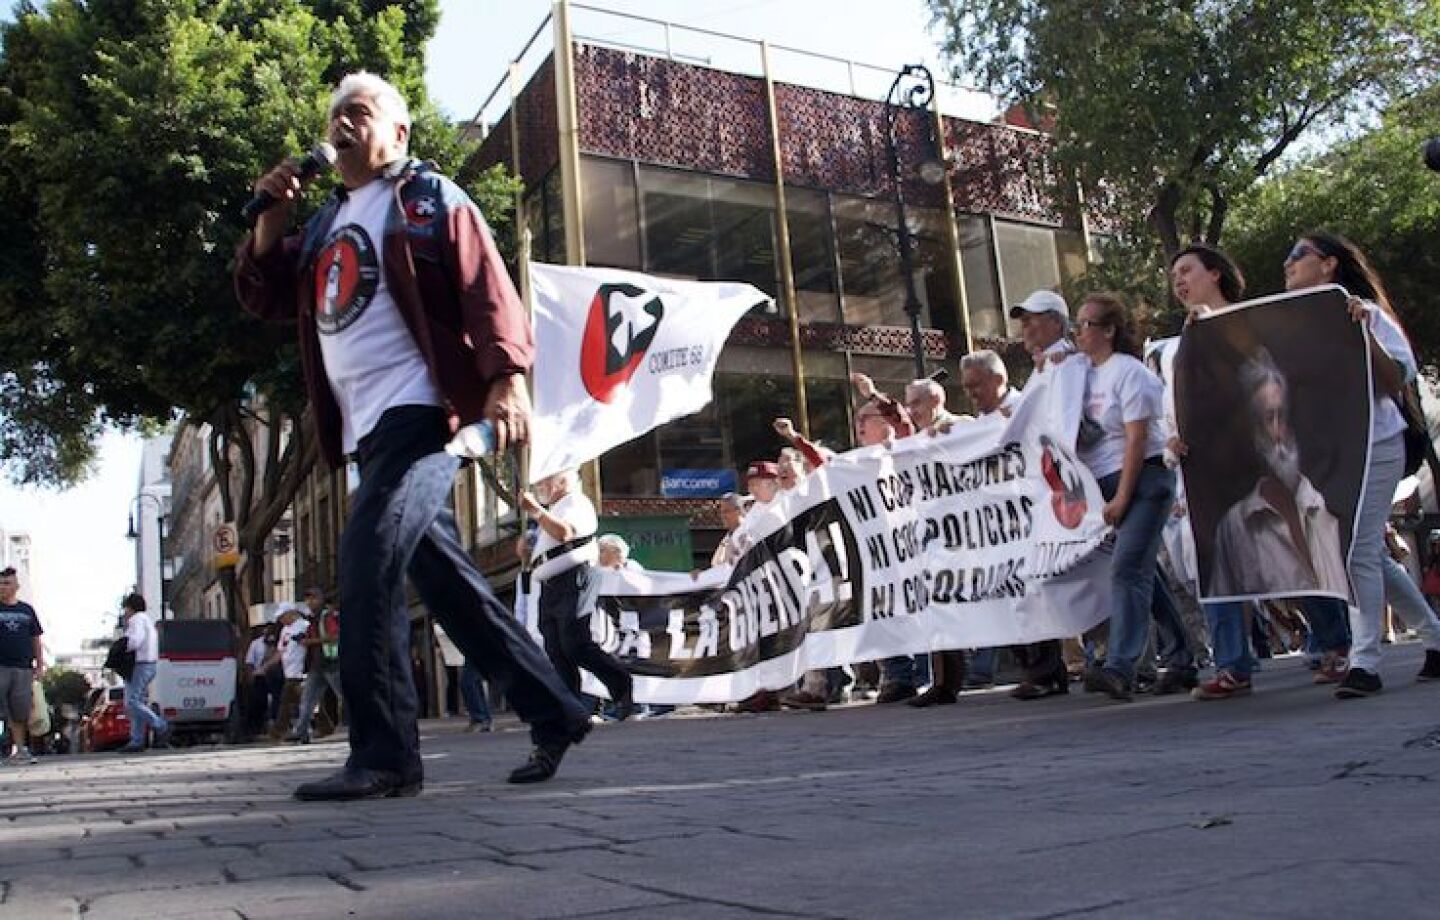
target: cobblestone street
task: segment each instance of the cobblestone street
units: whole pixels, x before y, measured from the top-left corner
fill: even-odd
[[[336,805],[296,803],[290,789],[339,765],[344,743],[56,758],[0,772],[0,916],[20,918],[503,917],[956,917],[1433,916],[1434,842],[1440,839],[1440,685],[1415,684],[1419,646],[1389,649],[1384,694],[1369,700],[1339,703],[1294,659],[1264,663],[1253,698],[1206,704],[1172,696],[1119,705],[1082,693],[1025,705],[990,691],[938,710],[859,705],[823,713],[671,718],[600,727],[568,758],[556,780],[539,787],[507,787],[503,777],[529,750],[523,731],[465,735],[458,720],[424,724],[427,785],[421,798]]]

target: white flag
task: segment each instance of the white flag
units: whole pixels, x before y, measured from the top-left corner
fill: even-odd
[[[535,407],[532,424],[530,478],[532,482],[594,458],[670,420],[699,411],[712,400],[711,381],[720,351],[734,324],[751,308],[770,299],[763,291],[744,283],[680,281],[617,270],[530,264],[537,355],[534,372]]]

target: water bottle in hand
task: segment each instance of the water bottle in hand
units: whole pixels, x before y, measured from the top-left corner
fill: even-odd
[[[477,459],[494,454],[496,443],[495,429],[491,421],[483,419],[475,423],[462,427],[444,448],[448,454],[464,459]]]

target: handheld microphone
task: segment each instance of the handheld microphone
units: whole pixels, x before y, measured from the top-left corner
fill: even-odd
[[[332,168],[336,162],[337,154],[335,147],[327,142],[320,142],[299,162],[298,177],[302,185]],[[248,227],[253,227],[260,215],[274,205],[277,200],[267,192],[260,192],[242,208],[241,215]]]

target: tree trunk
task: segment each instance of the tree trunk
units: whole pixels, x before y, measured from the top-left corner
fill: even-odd
[[[1211,208],[1204,238],[1205,242],[1218,247],[1228,211],[1228,200],[1216,182],[1207,182],[1206,187],[1211,199]]]
[[[1149,221],[1159,237],[1164,250],[1166,266],[1181,248],[1180,244],[1178,224],[1178,211],[1181,198],[1181,188],[1174,182],[1167,182],[1159,191],[1148,215]]]

